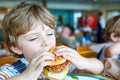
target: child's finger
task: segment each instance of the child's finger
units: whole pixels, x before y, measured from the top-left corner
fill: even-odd
[[[77,52],[73,49],[65,47],[61,48],[59,48],[59,49],[55,51],[55,54],[58,56],[60,56],[64,54],[65,51],[67,55],[68,52],[69,55],[74,54],[74,55],[78,55],[78,52]]]
[[[37,60],[35,64],[38,65],[45,61],[50,60],[54,60],[55,58],[53,56],[49,55],[44,55],[42,56],[38,59]]]
[[[32,60],[34,62],[36,62],[40,57],[45,56],[49,56],[47,55],[54,57],[54,55],[47,52],[41,52],[43,53],[39,53],[34,56]]]
[[[32,64],[30,65],[33,65],[35,67],[40,63],[45,60],[51,59],[52,61],[54,58],[54,56],[48,52],[44,52],[42,53],[41,53],[32,59],[30,63]]]
[[[51,62],[44,61],[42,62],[37,66],[36,70],[42,72],[44,67],[51,64],[49,63]]]
[[[56,47],[56,50],[58,50],[62,48],[63,48],[67,47],[63,45]]]

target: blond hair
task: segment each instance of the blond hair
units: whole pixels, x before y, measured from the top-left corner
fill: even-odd
[[[24,34],[29,31],[33,24],[34,23],[39,20],[42,23],[54,29],[56,28],[55,19],[49,12],[47,9],[34,3],[26,2],[21,2],[21,3],[9,11],[5,16],[2,23],[3,30],[5,38],[6,43],[9,49],[12,45],[13,46],[15,47],[19,45],[18,44],[17,40],[20,35]]]
[[[115,16],[109,19],[107,22],[105,29],[105,36],[108,41],[111,40],[110,35],[112,34],[110,33],[115,33],[116,36],[120,37],[120,15],[116,16]]]

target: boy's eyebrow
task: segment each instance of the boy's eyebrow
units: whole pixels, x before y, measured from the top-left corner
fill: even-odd
[[[31,34],[26,34],[23,36],[27,37],[32,35],[36,35],[40,33],[29,33]]]
[[[25,37],[33,35],[39,35],[41,33],[39,32],[34,32],[32,33],[33,32],[25,34]],[[53,31],[54,33],[54,29],[50,29],[46,30],[46,32]]]

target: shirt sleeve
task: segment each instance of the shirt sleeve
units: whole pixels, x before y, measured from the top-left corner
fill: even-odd
[[[4,66],[0,67],[0,80],[4,80],[5,79],[19,74],[20,73],[16,70],[15,69],[14,67],[9,64],[5,64]]]
[[[112,45],[114,43],[112,42],[108,42],[103,48],[101,52],[102,53],[98,53],[100,54],[99,59],[101,60],[105,59],[105,52],[106,48]]]

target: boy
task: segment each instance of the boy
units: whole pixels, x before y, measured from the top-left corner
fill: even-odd
[[[5,65],[1,67],[0,72],[0,79],[13,80],[37,80],[40,75],[40,78],[44,78],[43,77],[42,71],[45,66],[50,65],[50,62],[46,61],[47,60],[54,60],[54,55],[48,52],[48,50],[55,46],[56,46],[55,35],[55,30],[56,26],[54,18],[45,8],[41,7],[36,4],[32,3],[23,2],[14,8],[9,12],[7,14],[4,18],[2,26],[3,26],[4,33],[6,42],[10,51],[12,52],[17,56],[23,57],[18,61],[14,63],[11,65]],[[103,69],[103,65],[99,60],[92,58],[88,59],[81,56],[73,49],[64,46],[60,46],[58,47],[57,47],[54,53],[58,56],[62,56],[67,59],[79,69],[85,69],[91,72],[96,74],[100,73]]]
[[[105,28],[105,35],[108,41],[108,43],[106,43],[104,47],[103,47],[98,55],[98,57],[100,60],[104,60],[104,64],[105,68],[104,69],[103,74],[114,78],[118,80],[120,79],[120,15],[116,16],[115,16],[108,20]]]
[[[120,52],[118,48],[119,43],[118,45],[119,42],[120,44],[120,23],[119,25],[120,21],[120,15],[116,16],[115,16],[108,20],[105,28],[105,35],[108,41],[108,43],[102,48],[100,53],[99,54],[98,58],[102,60],[102,59],[109,58],[116,59],[120,59]]]

